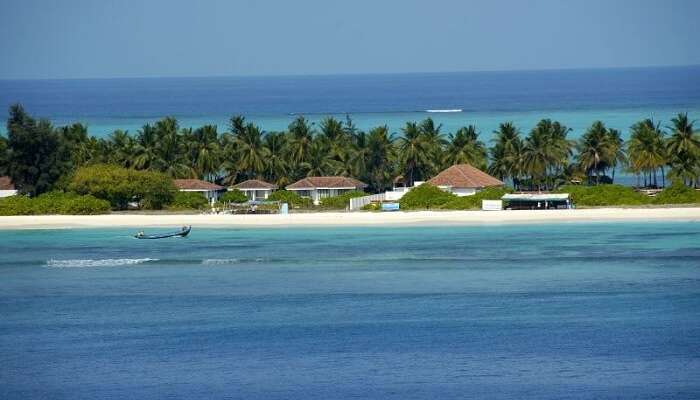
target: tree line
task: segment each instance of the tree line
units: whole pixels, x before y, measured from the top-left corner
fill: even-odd
[[[475,126],[469,125],[447,134],[430,118],[417,122],[407,122],[398,135],[390,132],[387,126],[378,126],[366,132],[357,128],[349,116],[344,121],[329,116],[316,125],[299,115],[283,132],[266,132],[240,115],[232,117],[225,133],[212,124],[194,128],[181,128],[175,118],[167,117],[152,124],[146,124],[134,134],[118,129],[105,138],[96,138],[88,134],[87,126],[79,123],[55,128],[48,120],[32,118],[20,104],[10,106],[7,124],[7,138],[0,137],[0,174],[9,175],[22,192],[34,195],[62,187],[76,169],[86,165],[113,164],[132,169],[160,172],[174,178],[198,178],[228,185],[247,179],[256,178],[284,186],[306,176],[331,175],[351,176],[368,183],[370,192],[390,188],[398,175],[409,185],[416,181],[428,179],[452,164],[469,163],[509,183],[516,189],[550,190],[569,182],[580,181],[590,184],[613,183],[616,171],[624,170],[637,174],[639,186],[666,186],[666,177],[694,188],[700,176],[700,138],[686,114],[679,114],[665,127],[648,118],[630,127],[630,140],[624,141],[620,132],[595,121],[577,141],[568,137],[572,130],[556,120],[542,119],[526,135],[511,122],[502,123],[494,132],[491,147],[482,141]]]

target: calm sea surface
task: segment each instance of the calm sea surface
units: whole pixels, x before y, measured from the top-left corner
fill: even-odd
[[[689,112],[693,118],[700,118],[700,66],[690,67],[458,73],[284,77],[55,80],[0,80],[0,109],[5,110],[13,102],[21,102],[33,114],[51,119],[59,125],[77,121],[87,123],[92,134],[103,137],[117,129],[138,130],[142,124],[170,115],[178,118],[184,127],[216,124],[224,132],[229,116],[241,113],[268,131],[285,129],[296,114],[303,114],[316,123],[328,114],[343,118],[348,112],[361,130],[385,124],[397,134],[406,121],[420,120],[430,116],[442,123],[446,134],[468,124],[476,124],[487,142],[500,122],[513,121],[526,132],[541,118],[555,118],[574,129],[573,137],[579,136],[594,120],[601,120],[625,133],[635,121],[651,117],[666,124],[676,112]],[[438,113],[427,110],[463,110],[460,112]]]
[[[190,238],[155,241],[134,240],[129,229],[0,231],[0,399],[48,398],[53,399],[198,398],[287,399],[374,398],[378,399],[551,398],[667,398],[700,398],[700,223],[648,223],[449,227],[257,229],[194,229]]]

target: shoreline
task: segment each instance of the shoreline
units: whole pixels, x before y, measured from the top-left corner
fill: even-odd
[[[562,210],[455,211],[420,211],[398,212],[330,212],[260,215],[215,215],[193,214],[137,214],[71,215],[0,216],[0,230],[90,228],[102,228],[179,227],[185,225],[214,228],[307,227],[380,226],[493,225],[557,223],[675,221],[700,222],[700,207],[674,207],[672,208],[601,208]]]

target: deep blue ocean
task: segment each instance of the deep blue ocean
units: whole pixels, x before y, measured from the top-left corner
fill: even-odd
[[[0,231],[0,399],[188,399],[211,398],[260,399],[513,399],[698,399],[700,391],[700,224],[690,223],[614,223],[455,227],[231,229],[194,229],[189,238],[154,241],[134,240],[130,229],[91,229]]]
[[[176,116],[184,127],[216,124],[221,132],[226,130],[228,118],[240,113],[267,131],[284,130],[297,114],[302,114],[315,122],[328,115],[344,118],[349,113],[359,128],[364,129],[386,124],[397,135],[406,121],[417,121],[430,116],[443,124],[443,132],[450,133],[465,125],[475,124],[482,134],[482,140],[488,141],[500,122],[513,121],[526,133],[542,118],[557,119],[574,130],[572,137],[578,137],[594,120],[601,120],[626,134],[633,122],[651,117],[665,125],[677,112],[689,112],[692,118],[700,118],[700,66],[686,67],[531,71],[410,74],[262,77],[103,79],[59,80],[0,80],[0,106],[4,111],[13,102],[21,102],[31,114],[48,118],[58,125],[79,121],[88,124],[90,133],[102,137],[119,128],[134,132],[145,123],[167,116]],[[456,110],[460,112],[428,112],[428,110]]]

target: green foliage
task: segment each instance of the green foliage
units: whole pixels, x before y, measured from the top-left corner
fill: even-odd
[[[381,209],[381,204],[379,203],[369,203],[362,207],[361,210],[366,211],[380,211]]]
[[[594,186],[584,186],[570,185],[561,187],[557,192],[564,193],[569,193],[573,202],[576,206],[618,206],[643,205],[651,203],[651,198],[644,194],[636,191],[633,188],[620,185],[605,184]]]
[[[7,140],[4,136],[0,136],[0,176],[3,176],[7,174],[8,160],[9,156],[7,146]]]
[[[231,189],[219,196],[219,201],[223,203],[229,203],[227,202],[238,203],[243,203],[249,200],[247,197],[241,190],[235,189]]]
[[[368,195],[364,192],[355,190],[353,190],[337,196],[325,198],[321,199],[320,204],[321,207],[331,209],[345,209],[349,206],[349,202],[351,198],[361,197]]]
[[[107,138],[90,137],[86,126],[76,123],[55,129],[48,121],[32,119],[18,104],[9,109],[6,139],[0,139],[0,175],[8,174],[21,192],[36,195],[56,189],[70,190],[75,183],[72,176],[76,168],[109,164],[135,170],[160,172],[170,177],[199,178],[211,181],[222,179],[228,184],[244,178],[261,178],[283,187],[305,176],[318,175],[339,175],[355,177],[369,184],[368,191],[378,192],[390,187],[393,179],[400,175],[410,186],[414,181],[429,179],[449,164],[467,162],[482,169],[489,160],[488,172],[520,189],[552,189],[575,178],[588,176],[588,182],[604,183],[614,181],[615,171],[628,166],[639,178],[640,184],[665,186],[665,178],[682,181],[686,186],[696,186],[700,177],[700,138],[692,118],[682,113],[668,121],[643,121],[632,126],[627,133],[608,128],[601,122],[594,123],[576,143],[568,137],[570,129],[558,122],[546,119],[540,121],[522,138],[520,127],[504,122],[494,133],[493,146],[487,150],[473,125],[451,132],[443,132],[442,126],[429,118],[419,122],[407,122],[396,139],[385,126],[375,127],[365,132],[359,130],[349,118],[343,121],[330,117],[315,125],[300,115],[283,132],[266,132],[264,128],[246,122],[243,117],[233,117],[228,132],[217,132],[216,126],[208,125],[197,128],[181,128],[173,117],[168,117],[144,126],[133,134],[118,129]],[[168,180],[139,178],[124,172],[115,187],[109,188],[105,185],[94,193],[110,201],[114,208],[123,209],[133,200],[148,208],[159,208],[170,202],[173,192]],[[295,207],[309,207],[310,201],[297,197],[285,199],[283,192],[275,196]],[[449,207],[472,207],[471,199],[455,201]],[[92,193],[82,186],[80,193]],[[630,138],[625,144],[622,138],[628,134]]]
[[[198,192],[182,192],[178,191],[174,196],[171,202],[168,207],[169,209],[182,210],[196,210],[205,209],[209,204],[207,199],[202,193]]]
[[[653,203],[662,205],[665,204],[695,204],[700,203],[700,191],[691,188],[684,185],[682,181],[674,181],[672,186],[664,189],[653,198]]]
[[[451,193],[444,191],[437,187],[426,183],[412,189],[402,197],[399,203],[401,210],[430,209],[436,209],[453,200],[457,199],[458,197]]]
[[[47,120],[36,121],[25,112],[21,105],[17,104],[10,107],[9,117],[7,121],[8,140],[7,145],[7,167],[1,169],[6,169],[13,182],[20,192],[32,195],[36,195],[52,190],[60,177],[71,169],[71,159],[69,151],[61,137]]]
[[[70,190],[80,194],[90,194],[98,198],[109,201],[114,209],[126,209],[129,202],[135,201],[140,203],[145,209],[160,209],[171,202],[176,190],[171,179],[166,175],[154,172],[133,170],[110,165],[96,165],[78,169],[74,175],[69,186]]]
[[[0,198],[0,215],[4,216],[21,215],[30,215],[34,214],[32,205],[32,201],[29,197],[21,195],[9,196],[11,197]]]
[[[94,197],[89,195],[81,196],[74,193],[54,192],[48,192],[34,198],[29,198],[25,196],[13,196],[0,199],[0,215],[37,215],[50,214],[81,215],[102,214],[108,212],[110,208],[109,202]]]
[[[268,198],[268,200],[273,201],[279,201],[283,203],[288,203],[290,207],[295,208],[308,208],[312,206],[312,202],[311,199],[303,198],[294,192],[285,190],[277,190],[272,193]]]
[[[444,204],[441,208],[445,209],[456,210],[481,209],[482,204],[482,200],[500,200],[504,194],[513,192],[510,189],[501,187],[490,187],[492,188],[487,188],[475,194],[476,195],[458,197],[451,200]]]

